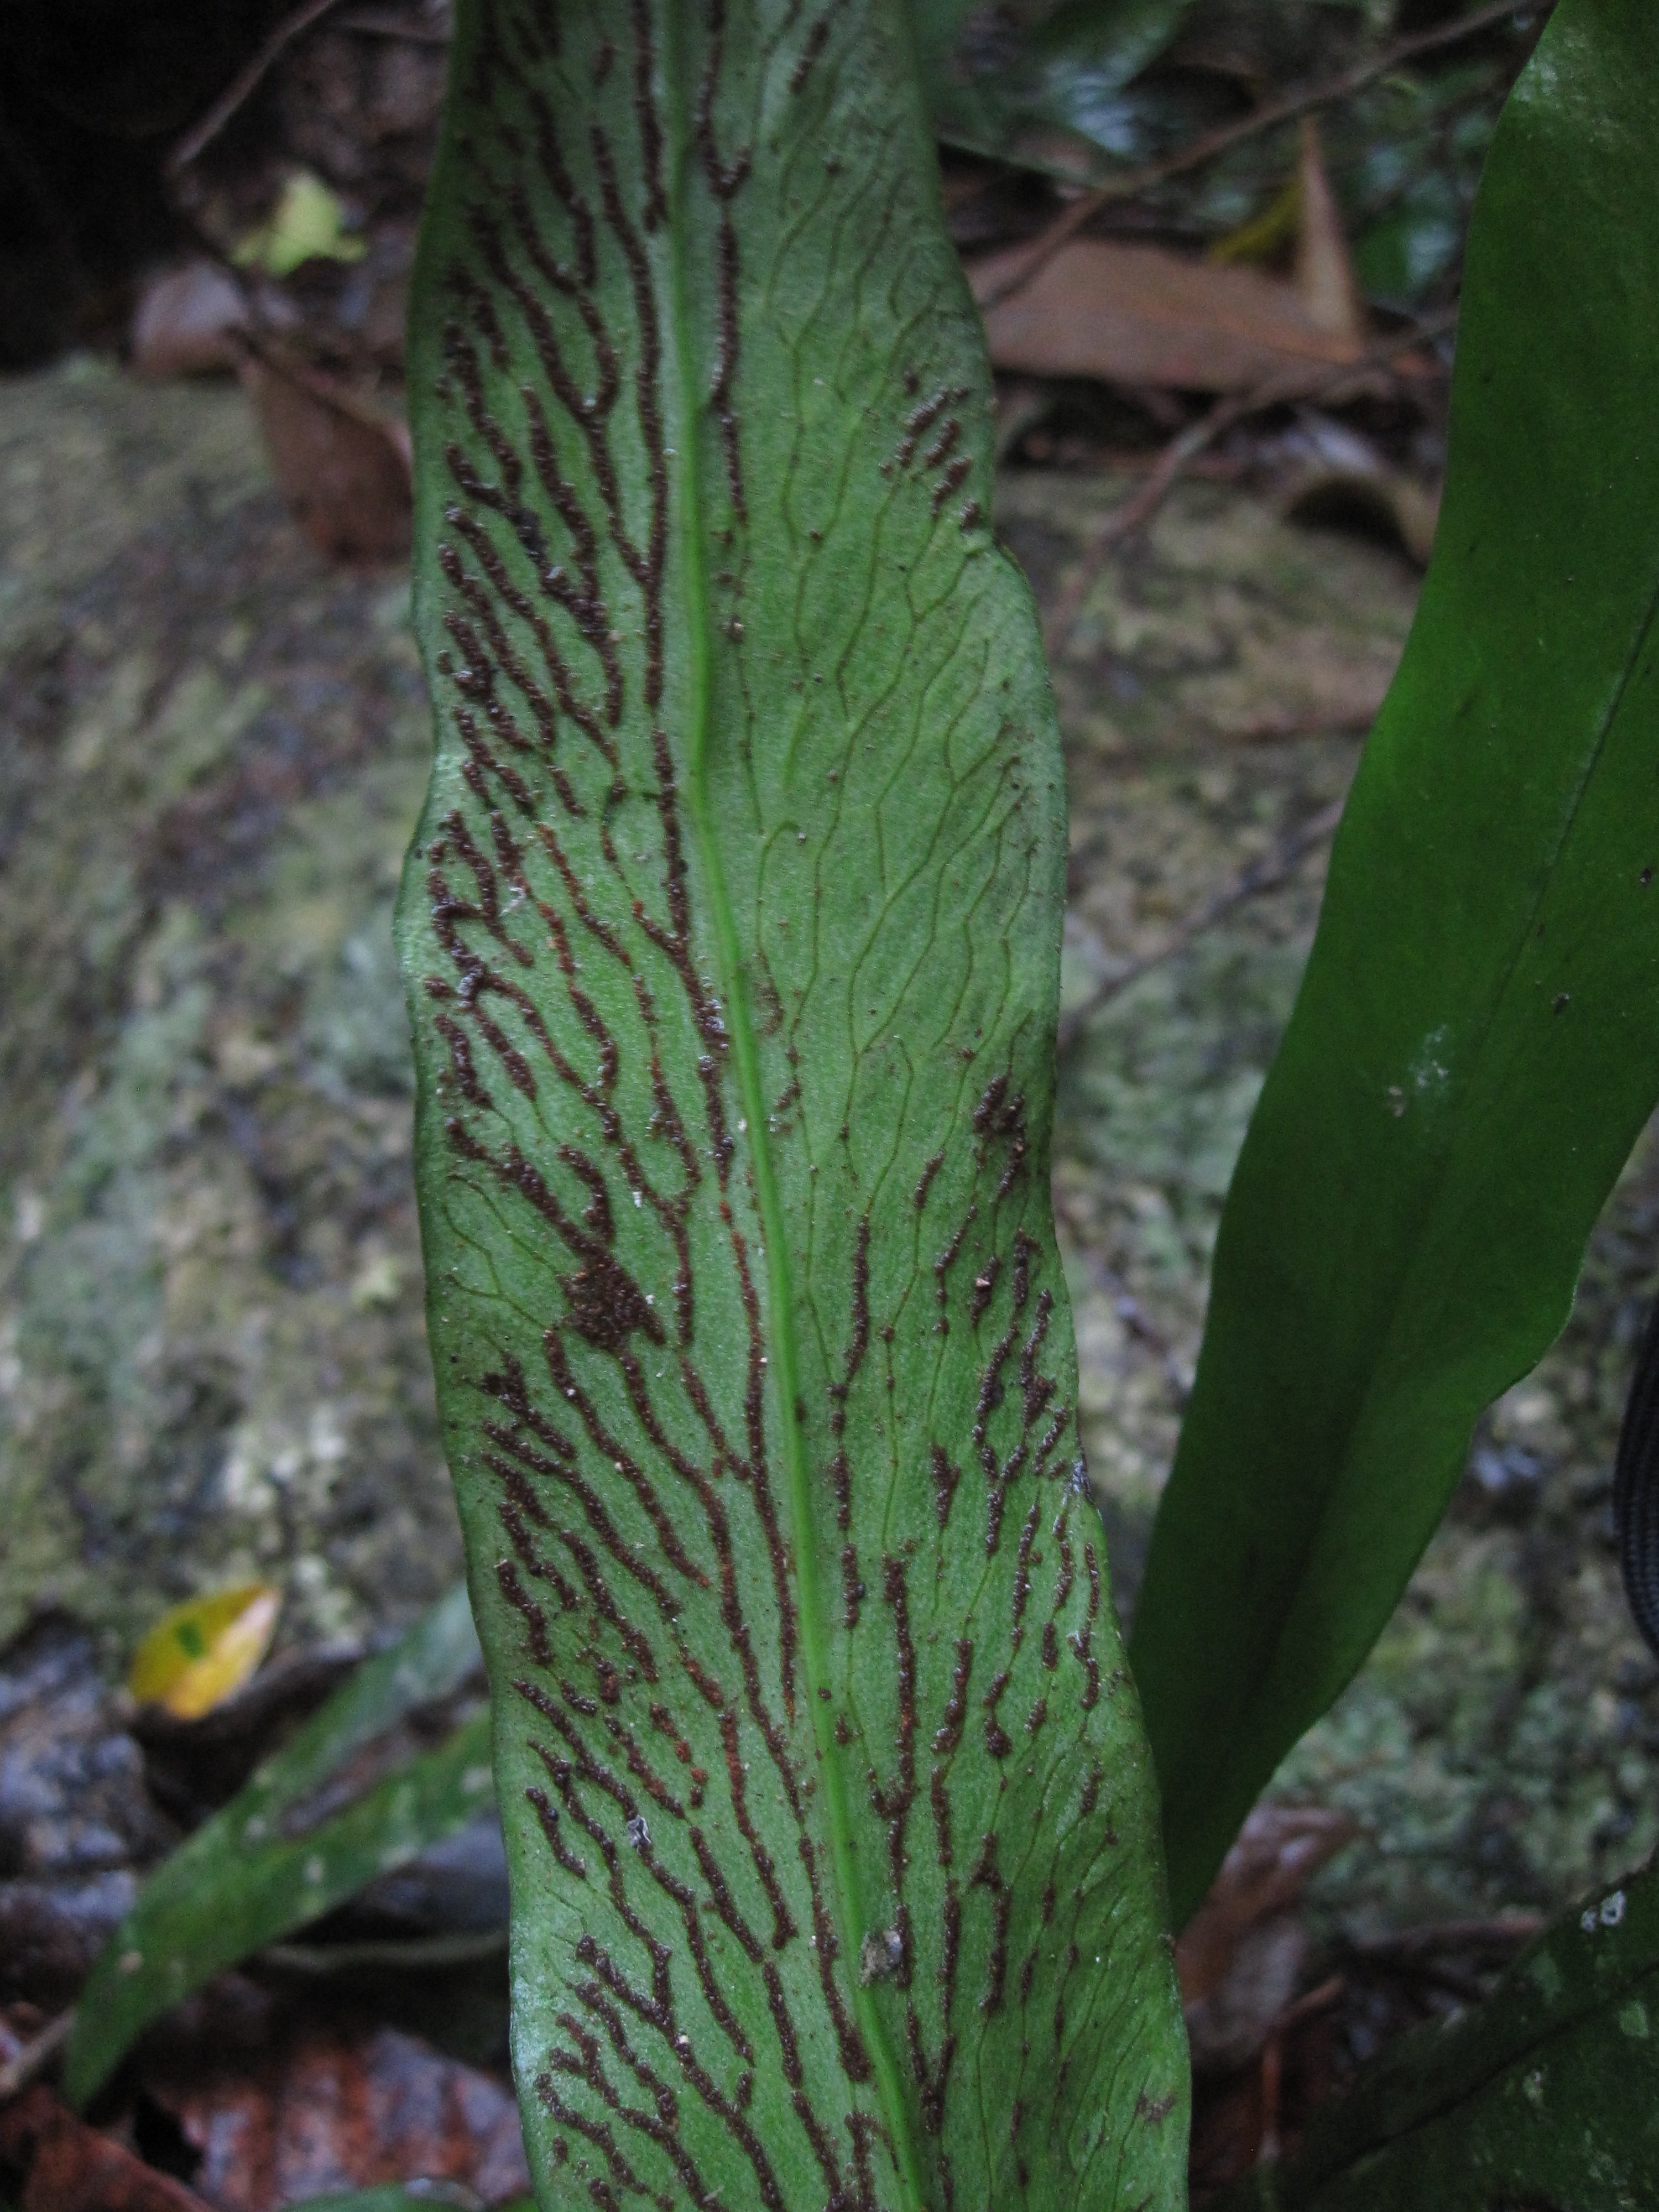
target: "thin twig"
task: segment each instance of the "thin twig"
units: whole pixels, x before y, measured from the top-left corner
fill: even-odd
[[[978,303],[985,313],[1027,284],[1067,241],[1112,203],[1133,198],[1206,164],[1249,138],[1345,100],[1419,56],[1457,42],[1510,17],[1528,17],[1552,0],[1492,0],[1455,21],[1402,39],[1384,52],[1322,82],[1268,102],[1238,120],[1212,130],[1174,152],[1109,180],[1073,203],[1039,234],[1025,259]]]
[[[1334,836],[1346,801],[1339,799],[1317,811],[1273,852],[1249,866],[1189,914],[1156,949],[1133,960],[1098,982],[1083,1000],[1064,1012],[1057,1025],[1056,1052],[1063,1055],[1096,1013],[1128,987],[1184,950],[1238,906],[1289,879],[1307,856]]]
[[[22,2044],[9,2062],[0,2068],[0,2103],[9,2100],[35,2079],[46,2067],[68,2040],[74,2024],[75,2012],[73,2006],[58,2016],[31,2039]]]
[[[301,0],[301,3],[283,18],[202,118],[173,149],[165,165],[167,174],[176,175],[195,161],[243,106],[289,45],[337,4],[337,0]]]
[[[1078,570],[1060,596],[1044,626],[1044,644],[1051,661],[1059,657],[1079,612],[1114,549],[1144,528],[1194,460],[1238,422],[1291,399],[1308,402],[1328,397],[1375,369],[1387,367],[1401,355],[1455,328],[1457,313],[1449,311],[1397,333],[1351,362],[1331,366],[1309,382],[1305,366],[1300,363],[1275,373],[1243,393],[1224,398],[1168,444],[1139,486],[1106,516],[1085,551]]]

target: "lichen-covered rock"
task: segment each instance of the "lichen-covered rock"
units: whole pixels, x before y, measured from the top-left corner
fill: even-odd
[[[286,1584],[288,1637],[338,1632],[406,1612],[453,1579],[459,1553],[431,1401],[410,1181],[409,1056],[389,933],[390,902],[424,779],[429,739],[401,575],[331,573],[305,549],[271,495],[243,399],[234,389],[149,389],[82,364],[0,390],[0,973],[6,976],[0,1079],[0,1638],[42,1603],[60,1602],[100,1631],[113,1659],[167,1601],[254,1571]]]

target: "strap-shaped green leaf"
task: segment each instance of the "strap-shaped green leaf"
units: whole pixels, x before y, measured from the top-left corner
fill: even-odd
[[[1047,1173],[1064,840],[1061,763],[1028,593],[992,541],[986,376],[978,330],[946,240],[897,3],[477,0],[459,11],[447,134],[423,236],[411,369],[417,453],[418,621],[434,688],[440,752],[399,925],[422,1073],[418,1153],[434,1359],[495,1703],[498,1777],[514,1880],[515,2055],[538,2182],[549,2204],[1101,2208],[1178,2202],[1185,2100],[1146,1758],[1106,1597],[1101,1531],[1077,1459],[1074,1347],[1050,1227]]]
[[[1498,126],[1472,222],[1451,410],[1449,478],[1435,556],[1407,647],[1350,795],[1303,989],[1244,1145],[1221,1222],[1204,1350],[1139,1598],[1133,1651],[1163,1787],[1176,1916],[1195,1905],[1257,1791],[1355,1672],[1393,1608],[1457,1484],[1479,1411],[1533,1364],[1566,1319],[1588,1234],[1659,1091],[1659,13],[1645,0],[1562,0]]]
[[[79,2001],[64,2067],[66,2094],[82,2105],[101,2087],[145,2027],[213,1977],[307,1923],[489,1809],[489,1720],[477,1695],[479,1650],[463,1588],[457,1586],[384,1651],[364,1664],[234,1796],[153,1871],[97,1961]],[[416,1755],[403,1729],[412,1715],[457,1722],[436,1747]],[[458,1695],[472,1711],[454,1712]]]

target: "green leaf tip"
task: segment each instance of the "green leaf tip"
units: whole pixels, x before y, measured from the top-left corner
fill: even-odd
[[[410,370],[417,461],[417,622],[434,692],[439,754],[398,923],[421,1072],[417,1154],[434,1364],[495,1702],[497,1771],[514,1883],[514,2050],[532,2166],[545,2204],[587,2202],[590,2184],[671,2205],[1071,2208],[1180,2203],[1186,2091],[1147,1759],[1105,1592],[1103,1542],[1078,1457],[1075,1358],[1046,1189],[1065,836],[1061,759],[1028,592],[990,538],[988,382],[977,327],[948,242],[896,6],[471,3],[459,11],[447,136],[422,241]]]

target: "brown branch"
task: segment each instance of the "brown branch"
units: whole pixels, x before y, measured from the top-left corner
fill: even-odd
[[[243,106],[289,45],[337,4],[337,0],[301,0],[301,3],[282,19],[200,119],[172,149],[165,166],[168,175],[176,175],[195,161]]]
[[[1105,517],[1084,554],[1079,568],[1059,598],[1043,628],[1045,648],[1052,662],[1064,647],[1075,619],[1114,549],[1145,527],[1193,463],[1223,434],[1249,416],[1293,399],[1307,401],[1329,397],[1375,369],[1389,366],[1403,353],[1455,327],[1456,313],[1454,309],[1392,336],[1352,362],[1334,365],[1310,382],[1306,363],[1292,363],[1243,393],[1224,398],[1170,441],[1141,483]]]
[[[1111,179],[1072,204],[1040,234],[1025,259],[979,302],[982,314],[1023,288],[1051,260],[1059,249],[1110,204],[1135,197],[1206,164],[1251,137],[1342,101],[1419,56],[1462,40],[1509,18],[1530,15],[1553,0],[1487,0],[1487,3],[1451,22],[1402,39],[1382,53],[1321,82],[1270,101],[1237,121],[1214,128],[1172,153]]]

